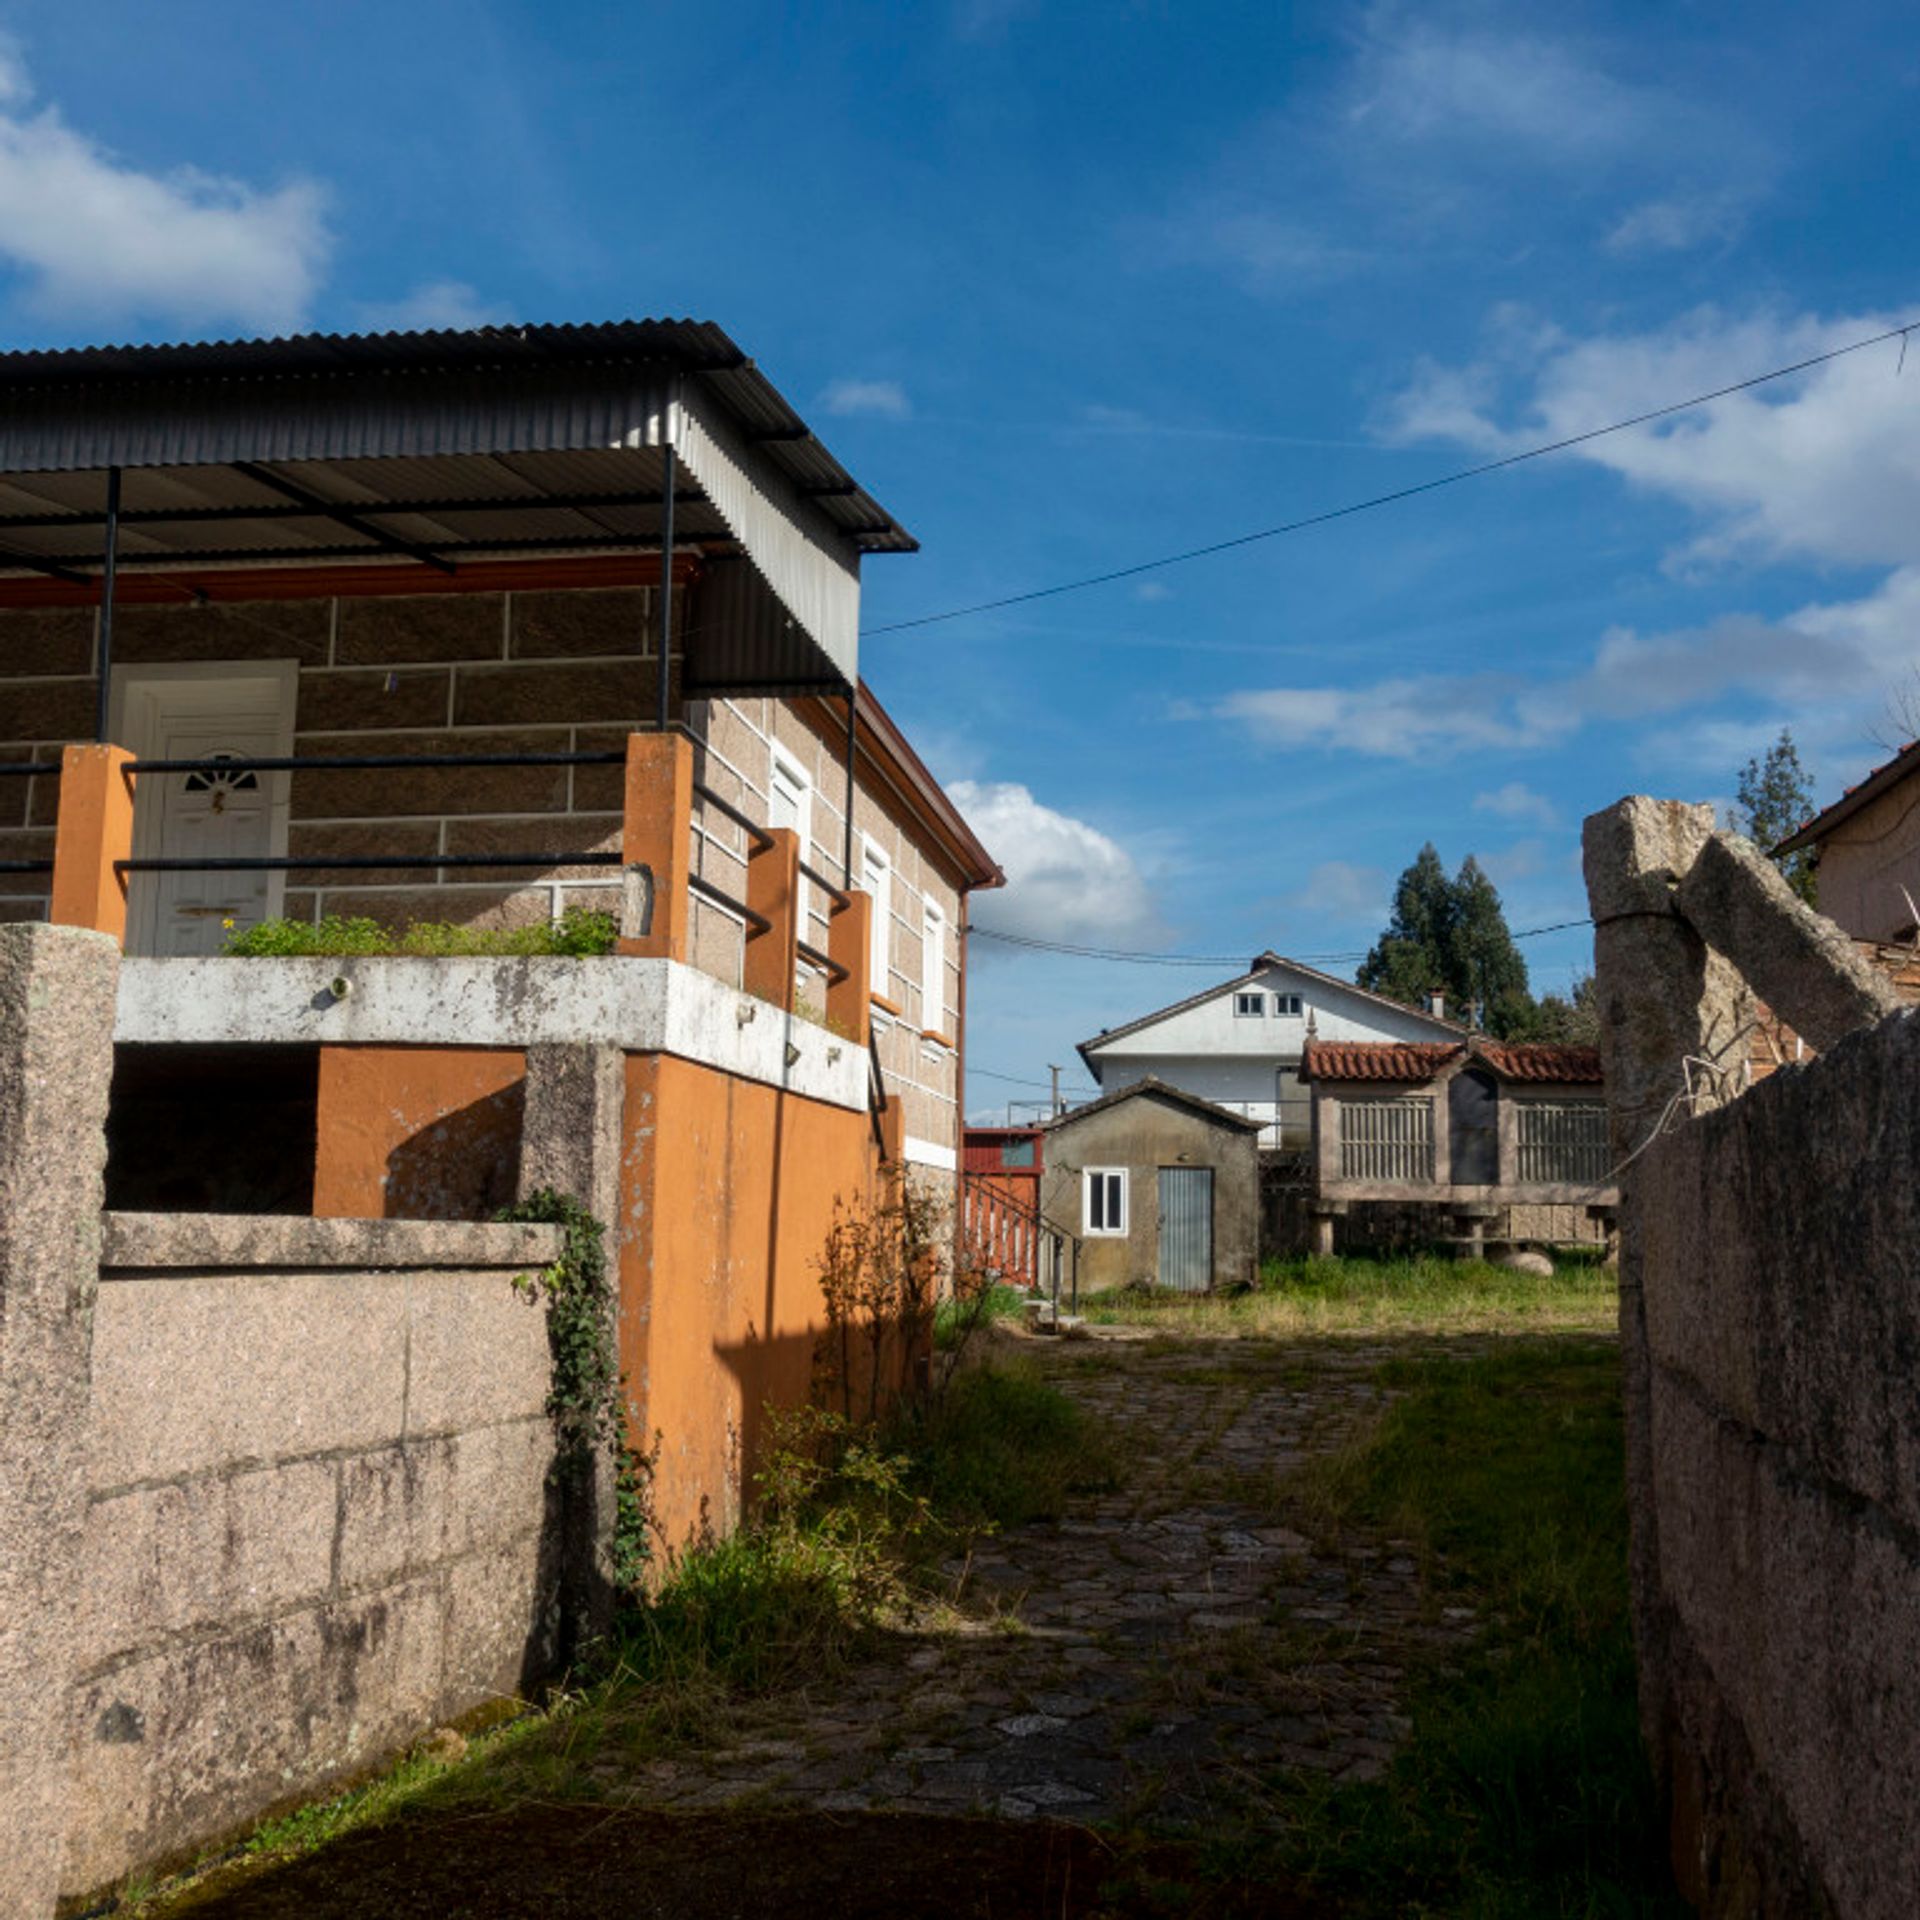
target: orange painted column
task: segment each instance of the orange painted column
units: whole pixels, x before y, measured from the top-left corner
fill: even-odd
[[[871,1028],[871,943],[872,895],[855,889],[847,895],[847,905],[831,917],[829,928],[829,957],[846,972],[830,984],[827,991],[827,1013],[838,1029],[861,1048],[868,1044]]]
[[[126,876],[115,871],[115,861],[131,858],[134,810],[134,777],[124,771],[134,756],[113,745],[70,745],[63,749],[50,911],[51,922],[106,932],[124,944],[127,902]]]
[[[644,866],[651,874],[651,918],[648,931],[621,938],[618,949],[624,954],[687,961],[689,950],[693,760],[691,743],[679,733],[630,734],[627,745],[622,852],[627,867]]]
[[[748,863],[746,901],[751,910],[766,917],[771,925],[762,931],[748,925],[744,949],[742,983],[744,990],[785,1009],[791,1007],[800,935],[800,843],[792,829],[771,829],[771,845],[752,855]]]

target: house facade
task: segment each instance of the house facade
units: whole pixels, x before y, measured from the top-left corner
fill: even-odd
[[[914,546],[718,327],[649,322],[4,355],[0,371],[0,918],[94,926],[122,939],[108,1203],[151,1210],[484,1219],[532,1180],[525,1115],[563,1056],[584,1062],[578,1178],[613,1236],[634,1432],[665,1436],[658,1495],[671,1534],[736,1514],[761,1407],[804,1394],[821,1304],[815,1262],[836,1202],[861,1200],[892,1167],[950,1183],[959,1165],[967,893],[999,882],[996,866],[857,673],[860,564]],[[571,906],[610,913],[618,950],[587,958],[223,958],[230,937],[260,919],[507,926],[555,919]]]
[[[1301,1069],[1312,1095],[1314,1245],[1322,1253],[1383,1243],[1449,1238],[1475,1253],[1488,1245],[1552,1245],[1604,1241],[1619,1197],[1607,1143],[1607,1115],[1597,1048],[1501,1042],[1475,1036],[1447,1043],[1312,1042]]]
[[[1135,1283],[1191,1293],[1253,1283],[1259,1256],[1260,1118],[1228,1110],[1177,1086],[1148,1077],[1133,1080],[1049,1123],[1041,1205],[1077,1239],[1078,1287],[1091,1292]]]
[[[1816,854],[1820,911],[1858,941],[1885,944],[1911,941],[1920,930],[1920,742],[1912,742],[1773,849],[1780,855],[1811,850]]]
[[[1300,1069],[1310,1041],[1444,1043],[1462,1040],[1466,1029],[1446,1018],[1443,1005],[1418,1011],[1268,951],[1257,957],[1244,974],[1080,1043],[1079,1053],[1104,1094],[1152,1077],[1261,1124],[1259,1146],[1266,1151],[1304,1152],[1311,1140],[1311,1100]]]

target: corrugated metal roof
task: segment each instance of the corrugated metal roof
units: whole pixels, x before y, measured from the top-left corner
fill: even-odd
[[[530,452],[634,447],[645,415],[665,404],[660,375],[690,379],[714,399],[748,445],[860,551],[912,551],[918,543],[843,468],[761,371],[717,324],[686,319],[641,319],[590,325],[549,325],[23,351],[0,354],[0,475],[195,465],[234,460],[336,462],[395,454]],[[391,445],[395,421],[376,404],[400,395],[436,386],[432,445]],[[355,419],[336,403],[343,387],[364,401]],[[311,416],[321,395],[335,399],[322,424]],[[67,496],[73,506],[98,511],[98,499]]]

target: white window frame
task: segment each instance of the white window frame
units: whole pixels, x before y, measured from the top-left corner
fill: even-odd
[[[1082,1233],[1088,1237],[1126,1237],[1130,1230],[1130,1182],[1127,1168],[1118,1167],[1087,1167],[1082,1169]],[[1114,1182],[1118,1198],[1118,1224],[1094,1225],[1094,1184],[1096,1180]]]
[[[930,898],[924,900],[922,918],[921,1015],[923,1032],[947,1034],[945,991],[945,914],[940,906]]]
[[[812,853],[811,826],[813,783],[795,758],[777,745],[771,745],[767,813],[769,826],[776,828],[783,824],[777,817],[782,797],[791,797],[793,818],[791,824],[799,844],[799,857],[803,863],[811,862]],[[797,886],[796,913],[803,939],[811,939],[812,888],[803,876]],[[791,790],[790,796],[782,796],[782,786]]]
[[[1235,992],[1233,999],[1233,1013],[1236,1018],[1265,1018],[1267,995],[1262,991],[1247,990]]]
[[[871,993],[891,1001],[891,888],[892,862],[882,847],[869,836],[862,836],[861,886],[872,898],[870,945]]]
[[[1275,993],[1273,997],[1274,1005],[1273,1009],[1274,1017],[1301,1017],[1304,1010],[1303,997],[1298,993]]]

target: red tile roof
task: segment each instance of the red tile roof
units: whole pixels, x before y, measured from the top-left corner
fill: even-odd
[[[1469,1053],[1502,1080],[1527,1083],[1600,1085],[1602,1076],[1597,1048],[1540,1043],[1502,1043],[1476,1036],[1470,1043],[1444,1044],[1310,1041],[1303,1052],[1302,1077],[1307,1080],[1426,1083]]]
[[[1359,1042],[1332,1042],[1312,1040],[1303,1049],[1302,1078],[1312,1080],[1426,1082],[1461,1055],[1462,1044]]]

